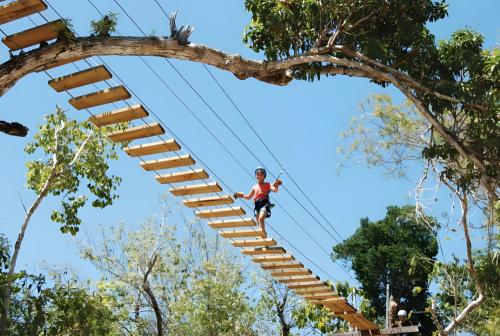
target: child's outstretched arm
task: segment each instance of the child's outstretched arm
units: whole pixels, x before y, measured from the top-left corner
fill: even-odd
[[[243,198],[247,200],[250,200],[254,195],[254,191],[252,187],[252,189],[247,196],[242,192],[238,192],[234,193],[234,198]]]
[[[271,191],[275,192],[276,194],[279,190],[279,186],[283,185],[282,184],[282,180],[281,179],[277,179],[271,186]]]

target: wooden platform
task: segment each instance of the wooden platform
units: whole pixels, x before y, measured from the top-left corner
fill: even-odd
[[[154,123],[149,125],[143,125],[126,129],[125,130],[117,131],[108,134],[108,137],[114,142],[125,142],[158,135],[161,135],[165,133],[164,129],[158,123]]]
[[[229,195],[224,195],[220,196],[216,196],[183,200],[183,203],[186,207],[191,208],[195,208],[212,206],[232,204],[234,203],[234,199]]]
[[[88,120],[98,127],[101,127],[129,121],[134,120],[141,118],[147,117],[149,114],[142,105],[133,105],[133,106],[106,112],[102,114],[96,115],[91,116]]]
[[[256,229],[244,230],[221,230],[219,234],[224,238],[238,238],[257,237],[264,238],[265,234],[262,229],[258,228],[254,228]]]
[[[227,217],[234,216],[245,215],[246,213],[244,209],[240,207],[227,207],[229,208],[214,209],[201,211],[197,211],[196,214],[197,217],[206,219],[209,218],[214,218]]]
[[[207,179],[209,176],[204,169],[195,169],[193,170],[185,171],[166,174],[158,175],[155,177],[158,182],[162,184],[178,183],[190,181],[197,180]]]
[[[211,193],[223,191],[221,187],[217,182],[211,182],[211,183],[191,185],[186,186],[182,186],[170,189],[170,192],[175,196],[186,196],[191,195]]]
[[[144,170],[149,171],[174,168],[179,167],[183,167],[193,165],[195,164],[195,160],[189,155],[181,155],[183,156],[178,156],[146,161],[139,164]]]
[[[62,20],[56,20],[21,32],[15,34],[4,37],[2,41],[8,48],[14,51],[26,48],[32,46],[37,45],[43,42],[47,42],[56,39],[61,29],[65,27]]]
[[[68,75],[50,80],[48,83],[55,91],[60,92],[91,84],[109,79],[113,76],[108,69],[103,65],[98,66],[94,67]]]
[[[0,24],[4,24],[36,13],[41,12],[47,9],[47,5],[41,0],[19,0],[11,2],[5,5],[0,6]]]
[[[128,99],[132,97],[131,96],[127,89],[122,85],[118,86],[81,96],[70,99],[69,102],[72,106],[79,110],[85,109],[106,104]]]
[[[129,156],[134,157],[163,153],[167,152],[176,151],[181,149],[180,145],[177,143],[175,139],[169,139],[169,140],[150,143],[132,146],[124,148],[124,150]]]
[[[260,247],[275,246],[277,243],[273,239],[269,238],[259,238],[261,239],[243,240],[236,240],[232,242],[232,245],[236,247]]]
[[[279,247],[266,247],[262,248],[244,248],[241,250],[242,254],[247,255],[253,256],[256,255],[270,255],[285,254],[286,252],[285,248]]]
[[[280,256],[261,256],[253,257],[252,260],[253,262],[258,263],[275,262],[279,262],[294,261],[295,259],[296,258],[291,255],[284,255]]]
[[[303,264],[299,262],[268,262],[266,263],[262,263],[261,266],[262,269],[268,270],[289,269],[304,268]]]

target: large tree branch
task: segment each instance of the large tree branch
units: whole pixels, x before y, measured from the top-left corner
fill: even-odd
[[[28,226],[33,215],[48,194],[58,174],[58,166],[59,162],[57,152],[56,150],[53,155],[52,164],[50,168],[50,174],[40,190],[37,197],[26,213],[17,239],[14,246],[14,250],[9,262],[9,267],[6,278],[4,292],[2,298],[2,304],[0,316],[0,335],[4,335],[7,329],[9,320],[9,310],[12,292],[12,287],[14,280],[15,270],[22,243]],[[59,133],[66,127],[66,123],[62,123],[60,128],[56,128],[54,134],[55,148],[57,148],[59,143]]]
[[[486,297],[483,284],[480,279],[475,268],[473,255],[472,252],[472,245],[469,232],[468,215],[469,215],[468,208],[468,196],[466,191],[461,192],[453,186],[445,179],[443,179],[443,183],[457,196],[460,202],[462,212],[460,221],[464,232],[464,236],[466,244],[467,266],[467,270],[474,282],[477,292],[477,297],[468,303],[466,307],[462,310],[442,332],[441,335],[449,335],[457,329],[459,325],[461,325],[470,313],[479,307],[484,301]]]
[[[319,73],[341,74],[369,78],[375,81],[392,83],[414,102],[419,112],[434,126],[436,131],[464,157],[474,162],[486,178],[486,166],[481,157],[462,142],[438,120],[412,91],[424,92],[454,103],[461,103],[458,100],[428,89],[404,73],[375,61],[345,46],[334,46],[333,49],[358,60],[347,59],[326,54],[320,50],[278,61],[262,61],[243,59],[240,55],[228,54],[218,50],[201,45],[190,44],[186,45],[181,45],[175,40],[158,37],[82,37],[72,41],[61,41],[14,58],[0,65],[0,96],[9,90],[18,80],[32,72],[42,71],[48,68],[55,62],[66,61],[79,58],[85,58],[100,55],[154,56],[192,61],[214,66],[220,69],[232,72],[239,79],[254,78],[274,85],[286,85],[293,79],[291,70],[314,63],[322,63],[326,68]],[[490,181],[485,183],[491,199],[496,199],[494,184]]]

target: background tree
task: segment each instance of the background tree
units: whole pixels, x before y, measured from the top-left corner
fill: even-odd
[[[52,62],[98,55],[135,55],[169,57],[200,62],[233,72],[240,79],[252,77],[277,85],[287,85],[293,78],[309,79],[338,74],[368,78],[382,86],[393,85],[412,102],[419,113],[432,127],[433,132],[440,135],[444,142],[433,146],[426,156],[438,158],[461,158],[471,180],[481,185],[493,204],[497,199],[499,164],[496,146],[488,141],[468,141],[480,135],[485,138],[498,132],[498,83],[500,58],[497,53],[483,50],[483,38],[476,33],[466,30],[454,33],[449,41],[437,43],[427,24],[444,18],[448,14],[446,1],[436,2],[429,0],[398,0],[387,2],[376,0],[245,0],[245,6],[253,16],[245,34],[245,40],[253,50],[265,53],[267,62],[242,59],[239,55],[232,55],[207,47],[188,44],[184,45],[173,39],[145,37],[85,37],[70,41],[60,41],[48,47],[34,50],[0,65],[0,94],[4,94],[22,77],[32,72],[46,69]],[[448,125],[450,119],[465,120],[466,127],[461,123]]]
[[[92,262],[104,275],[99,284],[113,299],[114,309],[123,311],[122,328],[127,334],[154,335],[253,335],[257,334],[254,330],[255,314],[252,304],[246,293],[246,279],[243,274],[243,267],[238,257],[228,251],[223,243],[213,234],[206,233],[199,221],[190,222],[181,219],[180,225],[166,216],[172,212],[165,204],[161,216],[148,220],[138,231],[128,231],[122,226],[103,230],[100,242],[81,247],[84,258]]]
[[[386,290],[386,284],[390,283],[390,293],[401,308],[410,311],[424,311],[427,305],[429,281],[429,276],[432,270],[427,263],[422,263],[419,259],[434,260],[438,251],[438,245],[433,231],[419,220],[415,219],[415,208],[411,206],[400,207],[390,206],[384,219],[376,221],[371,221],[367,218],[360,220],[360,226],[353,235],[333,248],[333,258],[349,262],[371,307],[370,316],[381,322],[385,316]],[[430,316],[424,316],[418,320],[428,332],[423,334],[431,335],[430,331],[435,330]],[[437,224],[435,220],[428,217],[426,222],[433,230],[437,229]]]
[[[21,228],[8,264],[9,268],[6,275],[4,290],[2,294],[0,324],[0,334],[4,334],[7,327],[12,284],[15,279],[15,268],[23,239],[30,220],[45,198],[50,195],[61,196],[61,209],[52,211],[51,220],[61,224],[60,230],[64,233],[76,234],[81,221],[78,216],[79,209],[85,206],[88,200],[88,194],[94,197],[91,203],[93,207],[102,208],[112,204],[117,195],[113,194],[120,182],[120,177],[107,175],[109,167],[107,160],[117,158],[115,145],[111,143],[105,135],[106,129],[97,130],[88,122],[79,122],[68,119],[64,111],[59,106],[55,113],[45,116],[45,122],[34,137],[34,141],[26,146],[25,152],[31,155],[40,152],[41,156],[27,163],[28,172],[27,177],[28,188],[34,192],[36,197],[31,206],[27,209]],[[80,187],[83,183],[87,188]],[[83,190],[88,189],[88,193]]]
[[[62,270],[52,270],[50,281],[46,281],[46,276],[42,274],[30,274],[25,271],[15,273],[12,285],[12,298],[10,307],[6,335],[36,335],[59,336],[63,335],[108,336],[118,335],[117,318],[107,303],[108,298],[99,291],[92,291],[73,276],[68,276],[67,272]],[[0,278],[0,292],[4,293],[8,279],[3,271],[8,269],[10,247],[6,238],[0,234],[0,255],[6,258],[0,258],[0,268],[2,272]],[[50,288],[47,282],[51,283]]]
[[[440,290],[433,296],[435,304],[435,318],[443,325],[456,319],[460,314],[468,305],[472,301],[479,295],[475,281],[468,271],[467,262],[454,257],[452,261],[448,263],[436,262],[433,273],[433,278]],[[476,267],[479,279],[484,284],[485,298],[484,303],[465,318],[463,323],[457,327],[457,331],[477,335],[492,336],[497,334],[500,326],[499,311],[500,313],[500,266],[498,262],[489,256],[487,250],[479,250],[475,252],[474,258],[476,262]]]
[[[464,296],[471,300],[453,319],[436,321],[442,335],[447,335],[464,322],[468,314],[475,310],[485,301],[488,294],[487,285],[479,276],[475,266],[473,246],[470,237],[470,230],[474,230],[484,238],[486,246],[483,252],[484,256],[490,259],[490,264],[498,264],[498,230],[499,216],[498,207],[481,185],[470,176],[471,168],[462,158],[453,156],[429,156],[425,154],[445,142],[426,120],[420,117],[408,102],[396,106],[388,96],[376,95],[368,103],[362,105],[364,112],[360,118],[355,118],[350,129],[342,135],[351,140],[350,148],[342,150],[348,159],[363,163],[370,167],[382,167],[390,174],[398,177],[413,178],[407,173],[415,171],[409,167],[420,167],[421,176],[415,187],[416,215],[425,221],[425,216],[421,216],[426,208],[433,207],[435,197],[425,192],[429,189],[434,190],[442,184],[451,192],[451,197],[458,200],[461,210],[457,220],[458,229],[462,231],[467,259],[467,270],[476,289],[472,292],[476,296]],[[481,225],[471,225],[469,212],[471,207],[475,207],[482,212]],[[498,137],[492,133],[488,135],[479,135],[470,142],[487,142],[492,145],[498,142]],[[468,123],[466,119],[459,120],[450,118],[448,123],[462,126]],[[453,224],[446,229],[457,231]],[[445,326],[440,326],[438,322],[450,322]],[[491,60],[498,56],[493,51]],[[485,71],[491,74],[491,70],[486,66]],[[428,185],[435,179],[434,185]],[[496,155],[494,149],[491,155]]]

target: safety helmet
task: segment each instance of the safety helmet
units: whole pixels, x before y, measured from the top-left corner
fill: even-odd
[[[264,174],[264,177],[267,177],[267,172],[265,168],[260,166],[255,169],[255,174],[260,171],[261,172]]]
[[[407,317],[407,312],[404,310],[399,310],[398,313],[398,317]]]

